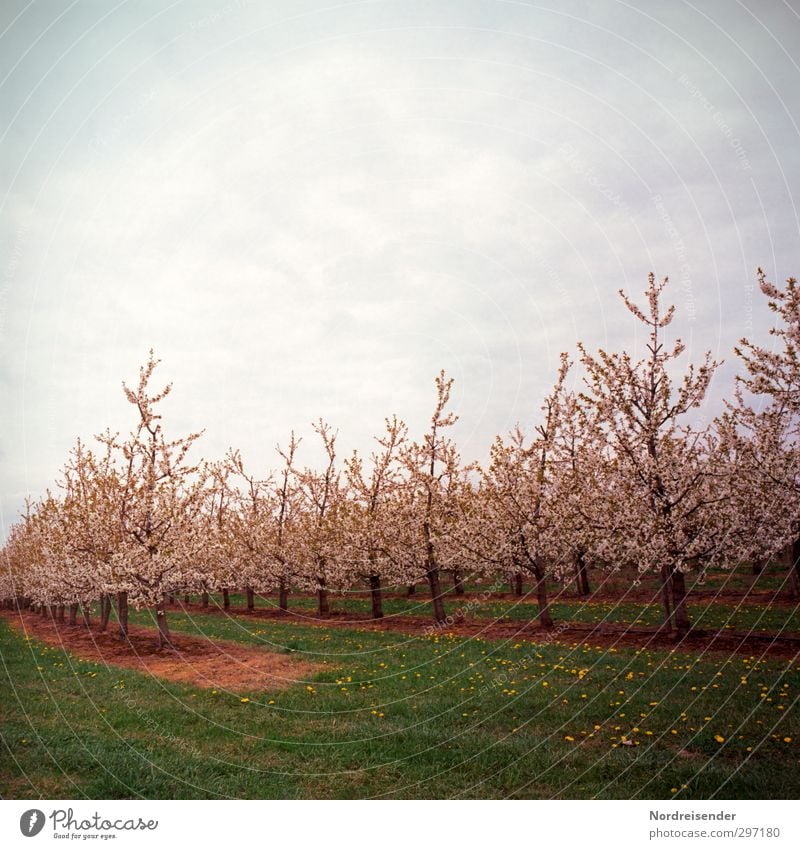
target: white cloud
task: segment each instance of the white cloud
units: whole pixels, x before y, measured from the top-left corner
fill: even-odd
[[[657,6],[636,12],[608,3],[571,5],[574,18],[532,7],[453,3],[445,4],[386,3],[299,17],[295,6],[234,4],[213,21],[198,7],[163,14],[144,27],[143,12],[122,12],[99,27],[52,71],[8,130],[10,164],[3,172],[7,198],[0,234],[14,265],[5,275],[3,308],[3,509],[8,517],[26,488],[38,492],[51,480],[73,437],[125,424],[127,414],[118,381],[132,378],[151,344],[164,361],[160,375],[176,383],[167,420],[179,430],[207,426],[202,449],[211,456],[235,443],[256,463],[270,463],[273,444],[322,415],[340,427],[343,445],[362,447],[392,411],[421,427],[429,415],[433,376],[444,366],[454,375],[465,456],[482,455],[493,433],[534,417],[562,350],[572,350],[578,337],[593,345],[631,345],[632,328],[615,290],[641,291],[648,270],[674,277],[673,297],[683,313],[679,323],[696,356],[708,346],[726,356],[742,332],[745,289],[760,262],[787,276],[800,258],[790,185],[797,185],[799,147],[783,104],[759,82],[761,72],[790,103],[797,73],[778,51],[755,70],[706,27],[700,45],[697,20]],[[82,31],[75,21],[51,34],[61,51],[32,52],[0,94],[17,109],[19,86],[33,86]],[[37,9],[6,37],[21,54],[48,16]],[[767,315],[757,301],[748,326],[763,330]],[[89,8],[86,25],[100,17]]]

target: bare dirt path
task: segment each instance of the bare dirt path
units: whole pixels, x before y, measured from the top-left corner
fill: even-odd
[[[198,605],[178,605],[192,615],[197,613],[279,621],[290,624],[400,632],[419,636],[452,634],[461,637],[478,637],[486,639],[516,639],[536,643],[585,643],[595,645],[660,649],[675,649],[688,652],[710,651],[758,656],[765,653],[771,656],[794,658],[800,655],[800,634],[783,632],[779,635],[759,632],[709,631],[695,629],[681,639],[655,628],[589,623],[557,622],[552,630],[542,629],[537,623],[506,620],[467,620],[455,621],[440,628],[434,628],[431,618],[425,616],[387,615],[381,620],[372,620],[367,613],[335,612],[326,617],[320,617],[315,610],[294,608],[287,612],[271,609],[257,608],[253,611],[232,607],[227,611],[217,608],[203,608]]]
[[[798,607],[800,599],[793,598],[788,589],[775,590],[769,589],[719,589],[696,587],[691,589],[688,598],[689,604],[711,602],[726,605],[748,604],[787,607]],[[661,590],[636,587],[625,590],[598,588],[587,596],[580,596],[571,589],[556,587],[550,594],[549,604],[577,604],[586,605],[615,603],[659,604]],[[537,606],[535,591],[527,589],[521,597],[509,591],[493,591],[467,590],[459,595],[449,590],[443,594],[447,604],[483,604],[507,602]],[[426,590],[420,590],[410,597],[406,592],[387,591],[383,595],[383,599],[400,599],[422,604],[430,600]],[[370,591],[352,591],[347,593],[347,598],[369,601]],[[292,598],[316,599],[316,593],[292,592]],[[274,597],[269,593],[264,597]]]
[[[109,633],[98,633],[95,628],[57,624],[37,613],[0,611],[2,616],[16,632],[68,652],[84,660],[109,664],[199,687],[244,693],[258,690],[279,689],[310,680],[324,665],[301,660],[294,656],[229,641],[207,639],[173,630],[173,649],[157,649],[156,629],[132,625],[127,643],[115,635],[115,623],[109,623]],[[401,633],[419,636],[435,634],[486,639],[524,641],[535,645],[562,644],[680,651],[690,653],[708,652],[793,659],[800,659],[800,634],[780,634],[694,631],[679,640],[654,628],[560,622],[551,630],[541,629],[536,622],[461,620],[434,630],[429,617],[398,615],[376,621],[363,614],[341,612],[321,619],[312,608],[283,613],[276,609],[222,609],[180,604],[189,615],[228,616],[260,622],[274,622],[330,628],[344,628]]]
[[[126,643],[115,635],[115,623],[109,623],[109,633],[98,633],[96,629],[79,626],[57,625],[48,618],[29,612],[0,611],[0,615],[20,634],[38,639],[48,645],[68,651],[81,659],[119,666],[166,679],[205,688],[216,688],[241,692],[262,689],[278,689],[309,680],[323,666],[263,648],[219,640],[213,641],[173,631],[174,649],[157,649],[155,628],[130,626],[130,639]]]

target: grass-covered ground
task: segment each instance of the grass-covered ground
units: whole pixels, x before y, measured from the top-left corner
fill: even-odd
[[[722,603],[709,600],[696,600],[687,606],[694,627],[707,630],[729,629],[739,631],[800,632],[800,605],[761,605],[740,601]],[[645,626],[657,626],[662,620],[662,608],[658,603],[597,601],[552,602],[548,607],[555,621]],[[530,598],[476,601],[469,597],[450,597],[447,604],[448,614],[453,615],[462,613],[465,619],[532,621],[538,618],[538,604]],[[419,598],[386,598],[382,604],[385,617],[404,615],[431,617],[430,601],[421,593]],[[331,602],[333,611],[367,616],[370,612],[370,601],[364,598],[336,598]],[[290,602],[290,611],[313,615],[316,606],[313,598],[295,597]],[[270,597],[256,599],[256,608],[277,609],[277,600]],[[241,609],[245,603],[243,596],[231,595],[233,609]],[[209,603],[215,610],[222,606],[221,596],[214,596]]]
[[[800,795],[798,695],[800,688],[799,660],[624,649],[421,636],[233,617],[169,613],[172,630],[259,646],[321,663],[321,672],[282,691],[233,692],[193,687],[78,659],[18,634],[0,617],[2,756],[0,760],[0,794],[5,797],[174,798],[230,797],[295,798],[437,797],[796,798]],[[139,613],[132,620],[146,623],[149,613]]]
[[[698,584],[699,575],[689,574],[687,583],[690,588],[688,608],[694,628],[741,632],[800,633],[800,603],[791,598],[787,566],[781,563],[772,563],[756,576],[748,565],[731,570],[709,571]],[[593,595],[587,600],[577,598],[573,584],[553,582],[550,588],[550,610],[555,621],[645,627],[658,625],[662,618],[658,577],[646,574],[638,585],[633,585],[630,576],[592,570]],[[522,597],[512,595],[507,584],[466,583],[466,595],[456,595],[451,585],[446,585],[445,605],[450,615],[466,619],[488,620],[535,621],[539,613],[534,589],[526,583]],[[392,588],[382,600],[385,616],[416,616],[431,619],[431,605],[428,590],[421,584],[414,596],[406,596],[402,588]],[[331,609],[338,614],[354,614],[356,618],[370,616],[370,601],[366,591],[344,595],[330,594]],[[289,608],[302,616],[313,615],[317,602],[312,594],[289,596]],[[256,608],[277,609],[278,599],[275,594],[256,597]],[[245,606],[244,595],[231,592],[230,602],[234,610]],[[210,609],[222,609],[222,594],[210,595]],[[192,606],[199,604],[199,598],[192,596]]]

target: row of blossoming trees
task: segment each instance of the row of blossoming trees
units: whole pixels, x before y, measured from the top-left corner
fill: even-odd
[[[675,308],[662,309],[663,283],[650,276],[643,309],[620,292],[627,307],[648,331],[645,355],[636,361],[627,353],[579,351],[583,391],[570,391],[567,380],[573,364],[562,354],[558,376],[534,430],[495,438],[485,467],[463,463],[449,430],[458,418],[449,410],[452,381],[442,372],[436,379],[436,400],[427,433],[413,440],[399,418],[389,418],[371,456],[339,458],[336,431],[321,419],[313,428],[326,457],[321,469],[301,465],[300,440],[293,433],[278,451],[277,471],[259,477],[234,449],[221,461],[194,463],[188,460],[199,433],[167,439],[157,407],[172,387],[155,392],[151,387],[156,361],[151,353],[135,387],[122,386],[136,413],[136,426],[126,439],[106,431],[93,449],[78,441],[63,469],[56,489],[29,506],[23,519],[12,528],[2,553],[2,592],[7,604],[32,604],[57,619],[75,624],[79,609],[87,625],[91,603],[100,601],[100,627],[106,629],[113,606],[122,636],[127,634],[127,606],[155,609],[161,644],[170,643],[165,598],[174,593],[200,594],[206,603],[209,591],[233,587],[243,590],[252,609],[256,593],[274,593],[285,611],[290,591],[315,592],[322,616],[329,611],[329,592],[369,589],[374,617],[382,617],[382,594],[387,586],[429,584],[435,622],[446,622],[442,583],[446,575],[460,593],[466,576],[489,583],[498,576],[534,583],[541,626],[551,627],[547,582],[574,577],[583,594],[589,591],[587,567],[659,575],[665,625],[683,633],[690,625],[686,604],[686,573],[766,559],[793,544],[789,581],[799,592],[800,480],[800,301],[794,279],[778,290],[759,272],[760,286],[778,320],[770,349],[743,340],[737,352],[744,367],[732,397],[713,424],[695,424],[717,365],[710,355],[676,375],[684,344],[663,339]]]

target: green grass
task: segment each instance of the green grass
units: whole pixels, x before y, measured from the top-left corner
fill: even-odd
[[[721,603],[710,599],[698,599],[687,604],[693,625],[704,630],[762,631],[771,632],[800,632],[800,605],[777,604],[773,605],[739,601]],[[555,621],[646,626],[656,626],[662,621],[661,604],[630,601],[576,601],[554,601],[549,607]],[[536,620],[539,606],[529,597],[484,601],[471,596],[450,596],[446,603],[447,612],[452,616],[462,612],[465,619],[495,620],[506,619],[522,622]],[[383,600],[384,615],[388,617],[400,615],[431,616],[431,606],[427,595],[420,593],[412,598],[390,597]],[[371,609],[369,600],[361,597],[340,597],[331,595],[332,611],[368,615]],[[313,597],[290,597],[290,611],[313,614],[316,608]],[[256,608],[277,609],[277,599],[256,596]],[[245,606],[244,596],[231,593],[231,602],[234,613]],[[222,597],[212,596],[210,602],[212,608],[222,608]]]
[[[314,679],[277,692],[218,693],[80,660],[16,634],[0,619],[2,757],[0,761],[0,793],[3,797],[174,798],[558,797],[565,798],[796,798],[800,793],[798,758],[800,666],[782,660],[626,650],[420,636],[290,624],[239,617],[195,616],[170,612],[171,628],[293,653],[323,665]],[[134,614],[133,621],[148,621],[147,612]]]

